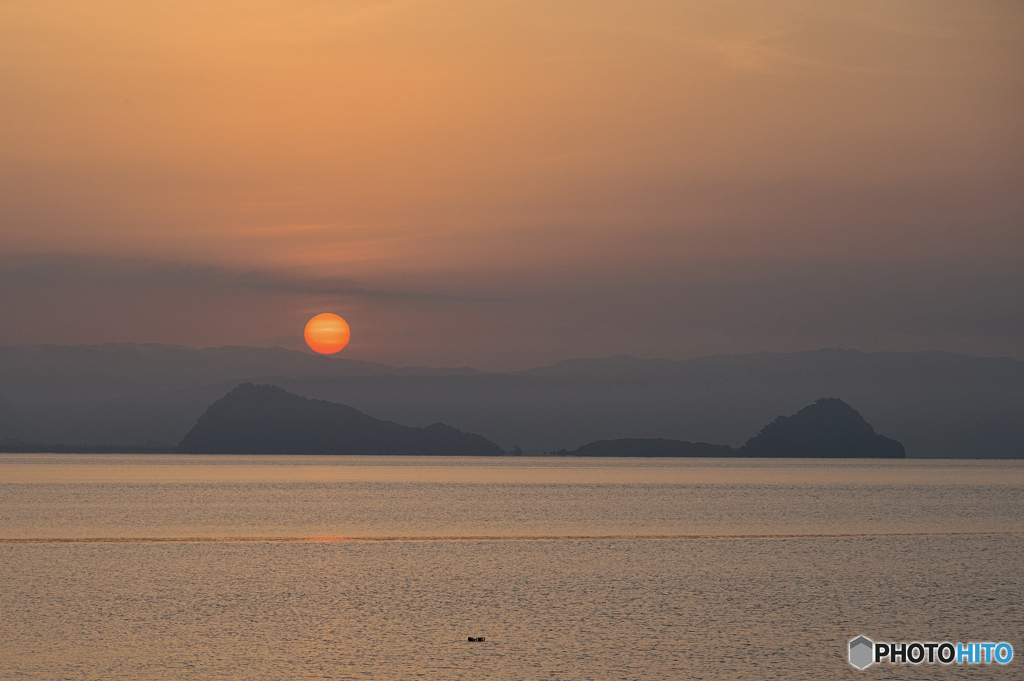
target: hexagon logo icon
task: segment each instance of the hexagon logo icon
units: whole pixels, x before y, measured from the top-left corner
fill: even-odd
[[[857,669],[862,670],[873,664],[873,641],[862,635],[849,641],[849,663]]]

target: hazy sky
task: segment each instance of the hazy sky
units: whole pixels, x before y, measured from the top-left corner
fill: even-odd
[[[341,313],[353,327],[346,356],[398,364],[523,368],[570,357],[620,354],[682,358],[713,353],[848,347],[866,350],[936,349],[1024,358],[1024,4],[1016,0],[655,2],[448,0],[343,1],[275,0],[176,2],[0,0],[0,343],[170,342],[191,345],[279,345],[302,349],[302,326],[316,312]]]

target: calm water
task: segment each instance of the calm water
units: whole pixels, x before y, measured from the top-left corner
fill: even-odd
[[[1024,461],[845,461],[473,459],[0,455],[0,678],[55,679],[651,679],[1024,678]],[[1008,667],[876,666],[860,673],[846,663],[846,641],[861,633],[877,640],[1009,641],[1017,654]],[[484,644],[467,644],[466,636],[487,636]]]

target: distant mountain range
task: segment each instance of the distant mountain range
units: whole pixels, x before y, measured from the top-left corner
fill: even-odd
[[[422,427],[439,422],[485,437],[507,450],[517,445],[527,454],[574,449],[594,441],[636,438],[712,442],[738,447],[778,414],[790,414],[826,395],[855,406],[877,430],[903,443],[908,457],[1024,458],[1024,362],[935,352],[903,353],[838,350],[713,356],[682,361],[632,358],[576,359],[517,373],[486,373],[467,368],[441,369],[399,367],[279,349],[232,347],[200,350],[181,346],[118,344],[93,346],[0,346],[0,441],[13,438],[35,442],[128,445],[174,448],[211,404],[242,383],[273,384],[300,396],[345,404],[375,418]]]

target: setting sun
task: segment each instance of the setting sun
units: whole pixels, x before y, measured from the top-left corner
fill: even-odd
[[[350,327],[344,319],[337,315],[330,313],[322,313],[310,319],[305,328],[304,336],[308,346],[319,354],[330,354],[337,353],[348,344],[350,337]]]

